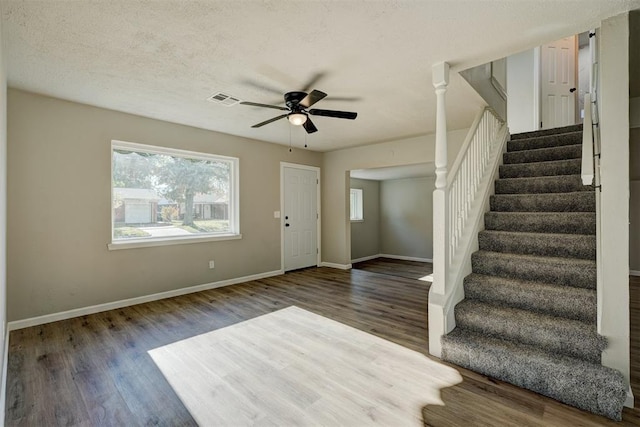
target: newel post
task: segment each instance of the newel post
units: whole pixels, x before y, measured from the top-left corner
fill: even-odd
[[[429,351],[432,356],[441,357],[441,337],[446,334],[447,325],[445,309],[446,300],[447,270],[449,251],[448,239],[447,166],[447,133],[445,95],[449,81],[449,65],[445,62],[432,66],[432,79],[437,99],[435,154],[436,178],[435,189],[433,193],[433,281],[429,294],[429,305],[428,309],[429,325]]]
[[[447,177],[447,130],[445,96],[449,79],[449,65],[445,62],[433,66],[432,74],[437,100],[435,154],[436,177],[435,190],[433,194],[433,204],[434,210],[433,224],[434,228],[433,233],[433,282],[434,292],[444,295],[446,291],[446,278],[448,258],[447,229]]]

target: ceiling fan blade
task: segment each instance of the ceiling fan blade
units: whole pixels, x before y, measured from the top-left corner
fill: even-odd
[[[303,106],[304,108],[308,108],[314,104],[327,96],[327,94],[323,92],[316,90],[314,90],[311,92],[304,98],[299,102],[299,105]]]
[[[264,104],[251,102],[245,101],[240,102],[241,105],[246,105],[259,107],[276,109],[285,111],[289,111],[289,109],[288,108],[274,105]]]
[[[351,112],[332,110],[314,109],[308,110],[308,114],[329,117],[340,118],[345,119],[349,119],[354,120],[357,116],[357,112]]]
[[[316,83],[322,79],[327,74],[324,72],[319,72],[312,76],[312,77],[305,85],[300,91],[307,92],[312,88],[314,87]]]
[[[336,101],[343,102],[341,101],[348,102],[353,102],[360,101],[363,99],[360,97],[338,97],[330,96],[326,98],[328,102],[329,101]]]
[[[303,125],[304,128],[308,134],[309,134],[319,131],[308,116],[307,119]]]
[[[265,121],[252,126],[252,128],[257,128],[261,127],[265,125],[273,122],[279,120],[288,116],[288,114],[285,114],[281,115]]]
[[[264,91],[274,93],[272,94],[282,95],[283,91],[264,84],[253,81],[248,79],[245,79],[241,81],[241,83]]]

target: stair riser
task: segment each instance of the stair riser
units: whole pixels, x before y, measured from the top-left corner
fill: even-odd
[[[488,255],[480,255],[476,252],[472,256],[472,269],[474,273],[541,282],[591,289],[596,289],[596,268],[595,263],[587,265],[583,264],[571,263],[569,259],[560,259],[553,263],[534,259],[524,259],[520,258],[514,259],[496,256],[492,254]]]
[[[566,193],[586,191],[594,191],[593,186],[583,186],[580,175],[570,175],[572,176],[550,177],[516,178],[504,179],[495,180],[495,194],[529,194],[552,193]]]
[[[488,313],[466,312],[456,309],[456,326],[481,334],[534,346],[541,350],[577,358],[592,363],[601,363],[601,351],[594,342],[591,336],[577,329],[557,330],[545,328],[540,328],[519,318],[513,319]],[[490,321],[487,321],[487,316],[490,316]]]
[[[595,192],[580,192],[578,193],[566,193],[523,195],[494,195],[490,197],[491,211],[508,212],[595,212]]]
[[[487,212],[484,217],[485,229],[492,230],[523,232],[557,233],[580,234],[591,234],[595,235],[596,228],[595,217],[595,213],[535,213],[527,214],[503,212],[499,213],[495,212]]]
[[[582,145],[574,145],[551,148],[547,148],[523,151],[509,152],[503,154],[503,160],[504,164],[530,163],[535,162],[541,162],[572,159],[581,158]]]
[[[511,140],[524,139],[536,138],[541,136],[562,134],[580,131],[584,130],[582,124],[572,125],[564,127],[558,128],[541,130],[521,133],[511,135]]]
[[[507,144],[507,151],[510,152],[536,149],[581,144],[582,142],[582,132],[574,132],[563,134],[543,136],[534,138],[510,140]]]
[[[518,178],[525,177],[548,176],[577,175],[581,174],[581,159],[570,159],[572,160],[560,161],[527,163],[500,165],[500,178]]]
[[[464,281],[465,299],[476,300],[494,304],[529,310],[540,313],[572,319],[595,323],[597,311],[597,296],[595,291],[591,290],[531,282],[509,281],[505,279],[503,284],[494,280],[483,280],[484,276],[471,275],[466,277]]]
[[[528,311],[509,308],[503,308],[471,300],[465,300],[456,307],[455,312],[456,326],[481,334],[534,346],[543,351],[565,355],[581,359],[593,363],[601,363],[601,353],[605,346],[607,341],[597,335],[595,323],[587,324],[579,321],[546,316]]]
[[[622,409],[626,396],[626,386],[624,376],[620,373],[605,367],[581,362],[573,363],[571,358],[542,355],[531,346],[514,347],[499,340],[486,340],[470,343],[463,338],[444,336],[442,340],[442,359],[480,373],[533,391],[587,411],[619,421],[622,415]]]
[[[586,259],[595,260],[596,256],[596,240],[595,236],[584,235],[556,234],[524,235],[517,233],[510,234],[506,233],[501,233],[481,232],[479,235],[479,246],[481,250],[506,253],[514,253],[526,255],[551,256],[557,257]]]

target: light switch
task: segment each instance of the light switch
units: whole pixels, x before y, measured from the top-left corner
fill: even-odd
[[[274,211],[274,218],[280,218],[280,211]]]

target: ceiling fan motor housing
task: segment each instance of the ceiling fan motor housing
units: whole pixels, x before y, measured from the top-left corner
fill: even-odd
[[[289,92],[284,95],[284,99],[287,106],[294,111],[300,110],[298,105],[300,101],[304,99],[307,95],[307,93],[299,91],[292,91],[294,92]]]

